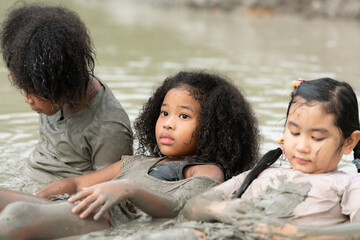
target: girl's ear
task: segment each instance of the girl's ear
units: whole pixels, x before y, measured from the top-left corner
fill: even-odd
[[[356,131],[353,131],[350,137],[345,140],[345,143],[343,147],[343,153],[346,154],[350,154],[358,142],[360,138],[360,131],[358,130],[354,130]]]

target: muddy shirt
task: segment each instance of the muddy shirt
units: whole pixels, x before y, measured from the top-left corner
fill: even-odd
[[[103,86],[91,100],[87,107],[62,120],[61,119],[61,110],[51,116],[40,114],[40,140],[31,154],[28,160],[28,166],[25,170],[25,174],[42,183],[48,183],[60,178],[76,176],[95,171],[103,168],[121,159],[122,155],[132,155],[132,132],[130,122],[128,116],[109,88],[105,83],[101,82]]]
[[[165,162],[157,164],[150,168],[148,174],[154,177],[162,180],[171,181],[176,181],[184,179],[183,172],[186,167],[194,165],[208,165],[213,163],[190,163],[186,161],[168,161],[170,162]],[[219,165],[214,164],[212,164],[217,166],[222,169]]]
[[[262,212],[269,216],[274,216],[289,220],[293,223],[303,225],[327,225],[343,223],[349,220],[348,215],[360,207],[360,203],[359,199],[360,193],[360,174],[350,174],[339,171],[319,174],[307,174],[297,171],[291,169],[271,167],[262,172],[257,179],[254,180],[241,198],[244,202],[249,200],[258,205],[262,205]],[[248,172],[245,172],[227,181],[211,190],[212,191],[223,191],[223,200],[228,200],[232,198],[244,180]],[[296,204],[292,204],[297,200],[302,199]],[[279,213],[283,213],[283,216],[278,216]],[[283,196],[289,196],[293,199],[288,198]]]
[[[183,171],[185,167],[189,165],[189,163],[188,162],[180,161],[173,161],[171,162],[165,162],[157,164],[154,166],[150,168],[148,174],[158,179],[169,181],[176,181],[184,179],[183,175]]]
[[[121,161],[122,171],[112,180],[126,179],[130,179],[135,183],[143,187],[157,192],[166,193],[175,198],[179,204],[178,205],[182,208],[188,199],[198,194],[199,194],[212,187],[219,184],[219,182],[210,178],[202,176],[192,177],[177,181],[168,181],[159,179],[149,175],[148,173],[151,168],[160,161],[165,158],[159,158],[149,157],[141,155],[135,156],[124,156]],[[117,226],[144,215],[142,211],[135,207],[128,201],[124,201],[110,209],[111,217],[111,222],[112,226]],[[188,165],[194,165],[193,163]]]

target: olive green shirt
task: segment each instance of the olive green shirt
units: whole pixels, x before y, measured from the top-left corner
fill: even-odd
[[[27,167],[24,172],[33,179],[39,182],[46,183],[62,178],[76,176],[95,171],[103,168],[121,159],[122,155],[132,155],[133,151],[132,145],[133,138],[130,121],[127,114],[124,110],[107,85],[101,82],[103,86],[92,99],[87,107],[78,111],[69,117],[61,120],[61,110],[51,116],[40,114],[40,140],[29,157]]]

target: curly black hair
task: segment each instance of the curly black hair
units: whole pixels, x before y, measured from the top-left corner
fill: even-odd
[[[29,94],[33,94],[59,104],[61,98],[76,107],[85,95],[89,80],[93,74],[95,63],[95,53],[87,28],[76,13],[64,8],[55,6],[48,6],[36,4],[25,4],[11,10],[5,21],[2,24],[0,35],[3,58],[11,74],[12,83]]]
[[[192,156],[191,161],[198,162],[205,162],[219,164],[224,170],[226,180],[227,179],[253,167],[257,159],[259,138],[258,124],[250,105],[238,88],[224,78],[216,74],[208,73],[201,71],[194,71],[192,72],[180,72],[174,76],[168,77],[154,93],[143,107],[139,115],[134,122],[134,126],[139,144],[138,153],[143,153],[155,156],[163,156],[157,145],[155,134],[155,127],[160,111],[161,106],[165,96],[169,90],[182,86],[189,88],[191,94],[201,105],[200,121],[198,129],[199,135],[196,154]]]

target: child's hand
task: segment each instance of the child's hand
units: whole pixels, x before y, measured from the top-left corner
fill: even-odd
[[[74,202],[80,200],[81,202],[72,208],[72,213],[76,214],[80,212],[82,213],[78,216],[81,218],[86,218],[90,214],[98,209],[100,210],[94,215],[94,220],[98,220],[102,215],[114,205],[120,202],[128,197],[132,191],[128,186],[129,186],[126,181],[111,181],[98,184],[90,187],[84,188],[79,192],[68,199],[69,202]]]
[[[258,238],[256,239],[280,240],[293,239],[303,239],[306,235],[299,232],[298,228],[294,225],[288,224],[290,223],[283,222],[277,219],[266,220],[259,218],[261,219],[257,219],[257,222],[254,221],[245,225],[239,225],[239,227],[249,229],[249,234],[252,234]],[[317,237],[311,238],[311,234],[309,239],[317,239]],[[264,220],[266,222],[260,222]],[[326,236],[325,239],[329,239]],[[335,239],[340,239],[339,237]]]
[[[213,212],[215,219],[220,222],[232,224],[233,223],[240,219],[245,218],[243,217],[248,217],[246,208],[242,203],[240,199],[239,199],[234,200],[221,202],[219,202],[211,206],[211,212]]]

